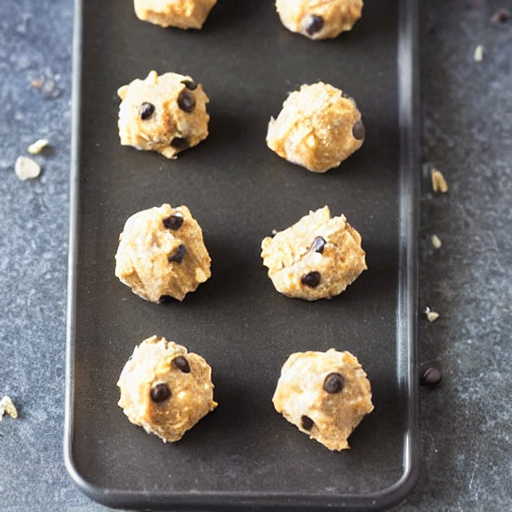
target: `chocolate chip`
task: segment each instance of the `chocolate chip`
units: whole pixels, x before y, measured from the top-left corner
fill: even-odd
[[[184,373],[190,373],[190,367],[187,359],[183,356],[177,356],[177,357],[173,359],[172,364],[178,369]]]
[[[168,302],[172,300],[172,297],[169,295],[163,295],[159,297],[158,302],[160,303],[164,303]]]
[[[306,274],[301,277],[301,283],[306,286],[308,286],[314,288],[318,286],[321,280],[321,274],[317,271],[313,271]]]
[[[171,390],[166,383],[160,383],[151,388],[150,397],[152,401],[156,403],[160,403],[170,398],[171,394]]]
[[[359,140],[363,140],[365,137],[365,128],[363,123],[362,120],[358,120],[353,126],[352,131],[352,133],[355,139]]]
[[[340,392],[343,388],[345,384],[345,380],[341,374],[335,372],[328,374],[323,383],[323,388],[327,393],[332,394],[336,394]]]
[[[181,83],[185,85],[186,88],[192,91],[196,89],[197,88],[197,84],[191,80],[183,80]]]
[[[181,150],[187,149],[189,147],[189,143],[187,138],[178,137],[174,137],[171,142],[170,145],[176,149]]]
[[[442,375],[440,370],[435,367],[428,367],[423,373],[420,379],[420,384],[429,387],[433,387],[439,384],[442,379]]]
[[[180,94],[178,98],[178,102],[179,108],[185,112],[190,113],[194,111],[196,104],[195,98],[188,90],[184,89]]]
[[[180,213],[174,213],[174,214],[167,218],[163,220],[163,223],[166,229],[174,230],[178,230],[182,225],[184,220],[183,215]]]
[[[312,429],[314,425],[314,421],[309,417],[305,415],[304,414],[301,418],[301,424],[302,428],[306,430],[310,430]]]
[[[320,253],[320,254],[323,253],[326,242],[324,238],[319,236],[320,237],[316,237],[312,244],[311,249],[312,251]]]
[[[495,12],[491,18],[491,23],[497,25],[497,24],[506,23],[511,17],[511,12],[506,8],[500,8]]]
[[[168,261],[170,262],[174,262],[181,263],[186,254],[187,251],[185,245],[181,244],[174,253],[168,256]]]
[[[324,20],[321,16],[315,15],[307,15],[304,20],[303,26],[307,33],[310,36],[321,31],[324,26]]]
[[[145,103],[142,103],[139,109],[139,115],[142,120],[146,120],[150,118],[153,114],[155,110],[155,106],[152,104],[147,102],[143,102]]]

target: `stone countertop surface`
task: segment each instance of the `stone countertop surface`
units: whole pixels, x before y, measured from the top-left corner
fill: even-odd
[[[420,389],[421,474],[415,488],[395,510],[399,512],[439,511],[512,511],[512,377],[511,344],[512,322],[512,19],[494,23],[490,19],[499,8],[512,9],[512,0],[425,0],[421,2],[420,42],[421,50],[422,180],[421,203],[419,314],[420,363],[440,368],[444,377],[439,387]],[[62,456],[65,374],[65,342],[71,107],[71,75],[73,0],[1,0],[0,9],[0,220],[0,395],[10,395],[19,410],[19,419],[5,417],[0,424],[0,510],[5,512],[52,511],[96,512],[108,509],[85,498],[67,475]],[[46,137],[51,145],[34,158],[43,166],[40,177],[22,182],[14,173],[14,163],[33,141]],[[442,170],[450,188],[447,194],[433,194],[430,182],[431,168]],[[435,322],[429,322],[423,312],[427,306],[441,315]],[[435,250],[430,236],[437,234],[443,245]],[[475,50],[482,45],[481,61],[475,58]]]

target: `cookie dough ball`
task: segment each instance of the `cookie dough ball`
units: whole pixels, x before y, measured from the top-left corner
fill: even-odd
[[[135,348],[133,354],[124,367],[117,384],[121,394],[118,404],[131,422],[158,436],[165,442],[177,441],[202,418],[216,407],[217,403],[213,399],[213,385],[211,379],[211,368],[201,356],[188,352],[186,348],[164,338],[152,336]]]
[[[311,301],[324,298],[330,298],[343,292],[367,267],[365,261],[365,253],[361,247],[361,236],[347,221],[344,215],[331,218],[330,209],[326,206],[309,214],[287,229],[263,240],[261,256],[264,264],[268,269],[268,273],[277,291],[291,298],[299,298]]]
[[[338,451],[350,448],[347,439],[366,414],[370,413],[374,408],[371,401],[371,385],[357,358],[348,352],[338,352],[334,348],[325,352],[305,352],[292,354],[282,367],[281,374],[272,400],[276,410],[300,430],[321,443],[329,449]]]
[[[209,100],[200,85],[195,83],[191,77],[173,73],[166,73],[158,77],[157,71],[151,71],[145,80],[136,79],[117,90],[121,100],[118,125],[121,144],[135,147],[140,150],[156,151],[168,158],[175,158],[178,153],[188,148],[195,146],[208,137],[209,116],[205,108]]]
[[[276,0],[276,7],[281,20],[284,26],[291,31],[301,34],[311,39],[321,39],[334,38],[344,31],[349,31],[360,17],[363,5],[363,0]]]
[[[205,282],[211,275],[210,268],[211,260],[203,241],[202,230],[186,206],[172,207],[168,204],[141,211],[131,216],[126,222],[119,238],[119,246],[115,256],[116,262],[115,275],[136,294],[144,299],[154,302],[162,302],[171,297],[182,301],[188,292],[195,291],[200,283]]]
[[[320,82],[312,85],[302,85],[299,90],[291,93],[284,103],[277,119],[271,118],[268,127],[266,141],[269,148],[288,161],[301,166],[313,172],[321,173],[338,166],[353,153],[362,146],[365,136],[365,132],[360,113],[353,99],[344,95],[342,91],[328,84]]]
[[[185,29],[201,29],[210,12],[218,0],[134,0],[134,6],[136,15],[140,19],[166,28],[170,26]]]

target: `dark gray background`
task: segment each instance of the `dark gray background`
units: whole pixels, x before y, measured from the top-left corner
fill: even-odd
[[[495,26],[489,22],[492,15],[502,5],[512,9],[512,1],[432,0],[422,2],[420,29],[421,47],[422,135],[423,188],[421,198],[420,267],[420,311],[429,306],[442,314],[434,324],[420,314],[420,361],[440,365],[445,378],[438,390],[421,389],[421,475],[416,487],[397,511],[445,510],[449,511],[506,510],[512,508],[511,469],[511,387],[510,364],[512,272],[511,193],[512,140],[511,133],[512,97],[512,21]],[[106,511],[80,494],[65,472],[62,456],[69,180],[72,8],[71,0],[37,2],[6,0],[0,1],[0,98],[3,112],[0,123],[0,337],[0,393],[12,396],[21,416],[15,421],[7,417],[0,424],[0,510],[12,512],[35,510]],[[13,172],[14,162],[30,143],[43,136],[51,140],[51,148],[36,158],[43,166],[43,172],[37,180],[21,183]],[[447,195],[432,194],[428,174],[433,165],[443,171],[451,188]],[[473,59],[474,49],[481,43],[486,49],[482,63]],[[433,250],[429,237],[435,233],[444,241],[440,250]],[[42,80],[43,88],[33,88],[31,80]]]

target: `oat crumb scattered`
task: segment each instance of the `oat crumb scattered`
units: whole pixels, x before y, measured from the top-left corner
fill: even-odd
[[[21,156],[16,160],[15,167],[15,171],[17,176],[22,180],[32,179],[38,177],[41,171],[41,168],[39,164],[30,158],[25,156]]]
[[[444,193],[448,192],[448,185],[443,175],[440,171],[436,169],[432,169],[431,173],[432,185],[434,192],[440,192]]]
[[[482,61],[484,56],[485,50],[484,46],[480,44],[475,48],[474,55],[474,60],[478,62]]]
[[[434,311],[431,311],[429,307],[426,307],[424,312],[425,312],[426,315],[429,322],[433,322],[439,318],[440,314]]]
[[[431,236],[431,240],[432,244],[435,249],[439,249],[442,245],[440,238],[436,235],[435,234]]]
[[[509,21],[511,17],[511,13],[509,9],[505,8],[500,8],[495,12],[491,18],[491,23],[495,25],[508,22]]]
[[[18,417],[18,413],[10,397],[6,396],[5,396],[0,399],[0,421],[1,421],[4,414],[8,414],[11,418],[15,419]]]
[[[44,148],[48,146],[49,142],[47,139],[39,139],[28,147],[28,152],[33,155],[36,155],[40,153]]]

